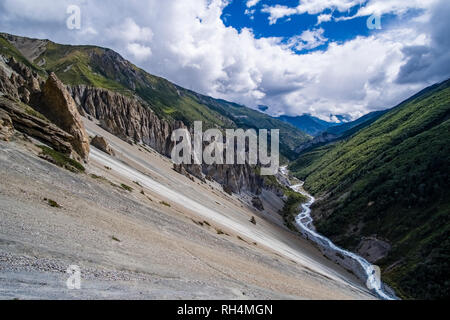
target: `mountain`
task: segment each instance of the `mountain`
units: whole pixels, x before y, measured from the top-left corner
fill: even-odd
[[[356,120],[342,124],[339,124],[328,128],[324,131],[314,136],[314,138],[308,142],[304,143],[298,147],[295,151],[301,155],[302,154],[308,152],[313,149],[325,146],[329,144],[335,143],[340,140],[344,139],[354,134],[368,126],[374,122],[380,117],[388,111],[386,110],[384,111],[379,111],[370,113]]]
[[[449,297],[450,225],[450,118],[450,79],[426,89],[389,111],[365,128],[337,143],[310,150],[289,166],[297,177],[305,181],[305,188],[320,198],[313,210],[318,231],[330,237],[340,245],[360,253],[372,262],[382,266],[383,278],[404,298],[432,299]]]
[[[354,121],[349,121],[349,119],[344,116],[337,117],[344,123],[328,122],[307,114],[300,116],[293,117],[291,116],[281,116],[276,119],[289,123],[304,132],[314,137],[318,137],[323,133],[333,136],[338,137],[353,133],[352,129],[356,128],[356,130],[362,129],[365,126],[369,125],[388,111],[384,111],[378,111],[370,113]],[[312,140],[308,144],[315,144]]]
[[[336,122],[343,123],[351,122],[352,121],[352,117],[348,115],[338,115],[330,114],[329,119],[330,117],[330,121]]]
[[[320,119],[307,114],[293,117],[291,116],[286,116],[284,115],[277,118],[278,119],[285,122],[290,124],[312,136],[316,136],[324,131],[330,127],[335,126],[336,123],[327,122]]]
[[[54,72],[42,68],[50,61],[43,58],[51,44],[45,41],[16,38],[12,43],[0,37],[0,201],[2,290],[0,298],[13,299],[27,299],[37,297],[44,299],[154,299],[160,297],[172,299],[206,299],[212,297],[219,299],[369,299],[374,297],[354,276],[328,260],[306,240],[292,234],[285,226],[281,215],[288,188],[280,186],[274,175],[266,182],[258,173],[258,168],[244,165],[223,165],[188,168],[175,166],[166,155],[172,149],[171,132],[187,125],[163,113],[157,114],[148,101],[124,87],[109,90],[118,83],[86,67],[86,75],[72,74],[85,82],[65,85]],[[203,96],[197,98],[218,108],[226,104],[231,106],[225,112],[238,113],[236,125],[252,125],[256,122],[277,125],[277,121],[243,107]],[[61,273],[68,269],[81,273],[95,283],[80,290],[61,290]],[[84,75],[102,83],[94,87]],[[66,67],[60,74],[64,75],[76,65]],[[222,117],[223,122],[232,121],[226,116]]]
[[[388,111],[386,110],[382,110],[384,111],[378,111],[372,112],[359,118],[359,119],[330,127],[325,130],[328,133],[335,135],[342,135],[346,133],[348,134],[349,133],[351,129],[359,127],[362,125],[366,125],[365,126],[369,125],[380,117]]]
[[[131,63],[112,50],[93,46],[75,46],[58,44],[48,40],[31,39],[2,33],[0,37],[0,53],[5,53],[13,56],[40,74],[48,74],[53,72],[67,85],[71,86],[84,85],[92,87],[106,89],[130,97],[136,97],[151,109],[162,119],[179,120],[189,127],[195,121],[203,121],[205,128],[225,128],[280,129],[280,149],[283,155],[292,159],[295,155],[295,148],[312,138],[293,126],[255,110],[223,100],[211,98],[180,87],[164,79],[150,74]]]

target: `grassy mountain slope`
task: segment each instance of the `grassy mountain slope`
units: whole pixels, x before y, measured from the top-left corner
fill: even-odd
[[[10,43],[0,34],[0,54],[6,57],[14,57],[17,61],[21,62],[31,69],[38,73],[42,75],[46,72],[32,63],[22,55],[22,53]]]
[[[35,64],[39,63],[40,67],[48,73],[53,72],[67,85],[78,85],[82,84],[111,90],[127,95],[137,95],[149,105],[160,117],[181,120],[189,126],[195,121],[203,121],[206,128],[231,128],[280,129],[282,154],[291,158],[294,154],[295,147],[311,139],[307,134],[292,126],[262,113],[233,103],[204,96],[178,86],[162,78],[149,74],[131,63],[112,50],[93,46],[78,46],[62,45],[47,41],[45,50],[33,61],[26,61],[30,64],[34,62],[33,67],[38,68]],[[14,51],[19,51],[10,44],[19,41],[23,52],[27,38],[8,35],[10,41],[9,45]],[[0,41],[8,42],[0,35]],[[28,39],[30,43],[35,40]]]
[[[332,145],[313,150],[301,156],[291,167],[298,178],[306,180],[305,187],[314,194],[325,196],[315,209],[318,220],[317,226],[319,231],[331,237],[341,245],[354,250],[363,237],[373,236],[388,241],[393,248],[384,259],[376,262],[383,268],[385,279],[404,297],[427,298],[449,298],[450,279],[448,275],[450,259],[450,145],[450,79],[425,90],[388,112],[371,125],[345,140]]]

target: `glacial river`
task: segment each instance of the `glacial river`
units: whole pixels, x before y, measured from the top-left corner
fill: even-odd
[[[398,298],[393,294],[387,292],[384,285],[381,281],[381,276],[378,268],[370,263],[365,259],[358,255],[338,247],[329,239],[317,233],[314,228],[313,223],[313,219],[311,215],[311,206],[315,203],[315,198],[303,190],[303,183],[291,186],[291,189],[304,195],[310,199],[307,203],[302,204],[302,209],[300,213],[296,218],[296,222],[299,230],[303,235],[305,237],[318,245],[325,255],[342,265],[353,272],[362,280],[366,282],[366,286],[373,292],[382,299],[389,300],[397,300]],[[288,174],[287,168],[283,167],[280,171],[284,175]],[[338,257],[341,257],[339,262],[337,261]]]

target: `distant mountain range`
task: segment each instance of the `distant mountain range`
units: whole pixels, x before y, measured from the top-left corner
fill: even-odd
[[[338,116],[330,115],[330,118],[335,118],[339,119],[340,123],[325,121],[313,116],[306,114],[299,116],[288,116],[284,115],[276,118],[292,125],[306,133],[314,137],[317,137],[324,133],[327,133],[336,136],[341,136],[346,132],[363,124],[366,124],[377,119],[387,111],[377,111],[368,114],[354,121],[349,121],[349,116]]]
[[[325,121],[313,116],[306,114],[299,116],[288,116],[284,115],[276,118],[287,123],[289,123],[306,133],[312,136],[316,136],[325,131],[330,127],[338,125],[337,123],[333,123]]]

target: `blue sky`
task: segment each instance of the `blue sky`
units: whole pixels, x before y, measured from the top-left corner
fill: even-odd
[[[248,9],[246,0],[231,0],[228,5],[224,8],[221,18],[226,26],[235,28],[240,31],[245,27],[252,30],[256,38],[277,37],[283,38],[285,44],[290,38],[301,35],[303,31],[319,29],[324,29],[323,37],[327,39],[325,43],[312,49],[293,50],[300,54],[321,50],[326,50],[328,43],[333,42],[342,43],[353,39],[359,36],[367,37],[372,33],[380,32],[378,30],[370,30],[367,26],[368,15],[347,20],[335,21],[334,18],[339,18],[353,16],[362,8],[364,1],[361,0],[361,5],[355,6],[344,12],[328,9],[316,14],[305,13],[280,19],[277,23],[271,25],[268,21],[269,14],[261,11],[264,7],[271,6],[275,4],[281,4],[288,7],[295,7],[299,4],[299,0],[287,0],[278,2],[269,0],[261,0],[254,6]],[[398,23],[410,16],[414,16],[421,13],[417,11],[412,10],[402,17],[392,14],[387,13],[382,16],[382,27],[388,27],[394,23]],[[318,23],[318,16],[323,15],[331,15],[332,20]]]
[[[254,7],[255,13],[251,15],[245,14],[247,8],[245,0],[233,0],[223,11],[222,19],[226,25],[237,29],[248,28],[252,29],[257,38],[266,37],[278,37],[289,38],[300,34],[304,31],[321,27],[325,29],[325,36],[331,40],[336,41],[347,41],[359,35],[366,36],[371,32],[366,26],[367,17],[361,17],[346,21],[336,22],[332,21],[324,22],[319,26],[317,24],[317,18],[319,14],[309,14],[307,13],[282,19],[275,24],[271,25],[268,22],[268,14],[260,11],[266,5],[273,5],[274,1],[261,1]],[[288,0],[280,2],[289,7],[294,7],[298,4],[298,0]],[[346,14],[354,15],[359,7],[355,7]],[[333,14],[330,9],[320,14]],[[337,17],[345,15],[340,13],[333,13]]]
[[[191,0],[127,0],[62,0],[56,1],[0,0],[0,31],[37,38],[46,38],[60,43],[97,45],[113,49],[132,62],[151,73],[203,94],[236,102],[255,109],[260,105],[268,106],[267,114],[276,115],[299,115],[308,113],[326,120],[335,120],[329,115],[347,115],[354,119],[369,112],[392,107],[427,86],[450,77],[450,41],[448,35],[450,28],[450,1],[446,0]],[[74,30],[66,28],[67,8],[71,5],[79,6],[81,14],[81,28]],[[382,30],[367,29],[367,18],[373,15],[381,16]]]

